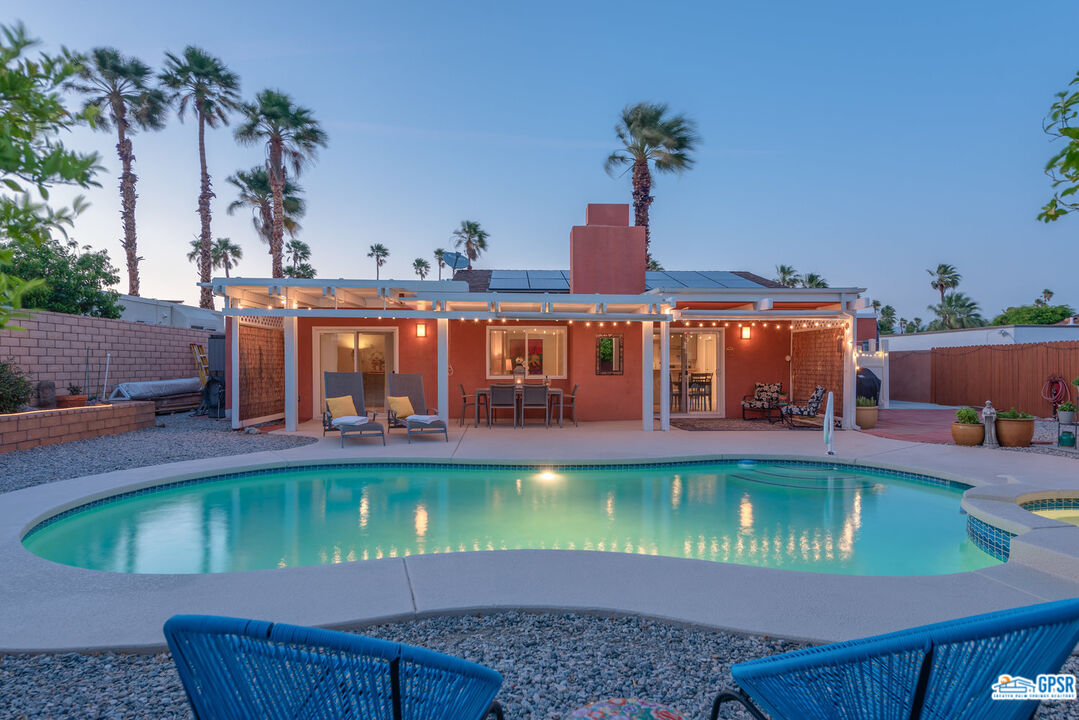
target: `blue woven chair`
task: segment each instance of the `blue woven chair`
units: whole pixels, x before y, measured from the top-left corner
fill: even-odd
[[[1057,673],[1079,641],[1079,599],[1070,599],[939,623],[883,635],[812,648],[737,664],[730,669],[742,692],[720,694],[713,705],[712,720],[717,718],[722,704],[733,701],[742,705],[758,720],[768,720],[750,700],[750,696],[775,720],[1015,720],[1031,718],[1039,705],[1036,701],[992,701],[991,688],[1002,673],[1034,679],[1039,673]]]
[[[253,620],[208,616],[180,615],[167,620],[163,630],[195,717],[199,720],[326,720],[344,718],[355,720],[480,720],[490,713],[501,719],[501,710],[493,700],[503,680],[498,673],[486,667],[431,651],[346,633]]]

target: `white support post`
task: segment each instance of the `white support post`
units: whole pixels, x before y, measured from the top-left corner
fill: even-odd
[[[644,431],[649,432],[653,431],[654,420],[653,401],[653,385],[654,381],[653,366],[653,321],[645,321],[641,324],[642,350],[642,426]]]
[[[880,402],[879,403],[881,409],[888,409],[890,405],[890,377],[889,354],[881,352],[882,357]]]
[[[660,376],[659,380],[660,396],[660,431],[670,431],[670,323],[666,321],[660,321]]]
[[[241,429],[240,418],[240,383],[239,342],[240,322],[238,317],[233,316],[228,318],[230,334],[230,353],[231,357],[229,383],[229,390],[231,397],[231,426],[233,430]]]
[[[284,335],[284,397],[285,430],[289,432],[295,432],[297,428],[298,410],[298,386],[297,381],[298,369],[297,346],[297,332],[298,318],[294,317],[283,317]]]
[[[437,318],[437,407],[440,420],[448,425],[449,395],[448,354],[448,326],[449,320],[445,318]]]
[[[846,325],[847,329],[843,341],[843,383],[844,391],[843,396],[842,419],[841,425],[843,429],[854,429],[855,425],[856,403],[856,375],[854,354],[855,320],[854,314],[850,314]]]

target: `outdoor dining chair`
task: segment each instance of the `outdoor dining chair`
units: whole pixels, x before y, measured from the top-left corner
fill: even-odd
[[[516,390],[515,385],[491,385],[490,388],[487,411],[487,423],[490,428],[493,419],[496,415],[496,411],[502,409],[510,409],[513,413],[513,426],[517,427],[517,413]]]
[[[477,396],[468,394],[465,389],[464,385],[459,383],[461,393],[462,403],[460,425],[464,426],[467,411],[470,406],[478,413],[477,403],[486,407],[486,397],[482,395]]]
[[[755,719],[767,720],[831,720],[835,718],[936,718],[952,720],[1030,720],[1037,708],[1037,700],[992,700],[993,691],[1009,684],[1008,678],[1033,680],[1040,674],[1058,673],[1079,640],[1079,599],[1070,599],[952,620],[877,636],[800,650],[732,665],[731,673],[741,691],[720,693],[713,705],[711,720],[717,720],[722,705],[728,702],[740,703]]]
[[[525,384],[522,388],[521,417],[521,425],[525,426],[525,414],[527,410],[532,409],[543,410],[545,415],[545,423],[546,427],[550,428],[550,408],[548,388],[544,385],[532,384]]]
[[[501,719],[501,709],[494,700],[503,678],[492,669],[433,651],[342,632],[245,619],[180,614],[166,621],[163,631],[193,713],[198,720],[230,720],[302,718],[363,718],[367,720],[481,720],[490,714]]]
[[[570,394],[562,396],[562,408],[571,410],[573,422],[575,426],[578,426],[576,397],[579,386],[579,384],[575,384]]]

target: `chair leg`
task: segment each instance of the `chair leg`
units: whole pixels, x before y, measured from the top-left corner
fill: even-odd
[[[492,702],[485,715],[483,720],[488,720],[488,718],[493,718],[493,720],[504,720],[504,716],[502,707],[497,700]]]
[[[718,718],[721,705],[727,702],[734,702],[740,704],[748,711],[751,716],[757,720],[769,720],[751,701],[745,694],[740,691],[736,693],[728,692],[723,692],[719,694],[714,702],[711,713],[710,720],[717,720]]]

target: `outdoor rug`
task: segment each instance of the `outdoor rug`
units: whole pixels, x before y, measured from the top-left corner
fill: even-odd
[[[788,427],[782,423],[771,423],[765,420],[743,420],[739,418],[672,418],[670,422],[671,426],[688,431],[788,431]],[[814,426],[808,425],[795,425],[796,430],[804,429],[819,430],[821,425]]]

